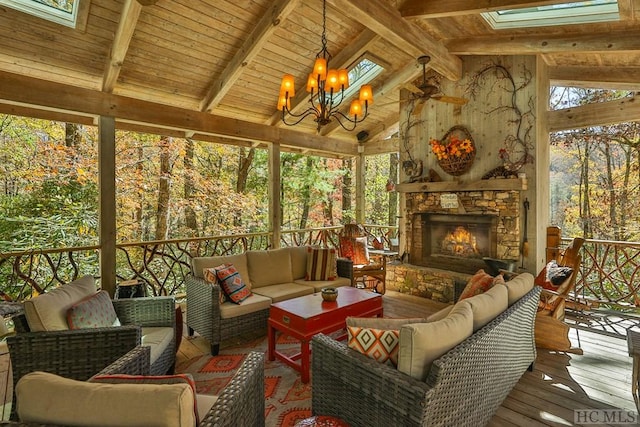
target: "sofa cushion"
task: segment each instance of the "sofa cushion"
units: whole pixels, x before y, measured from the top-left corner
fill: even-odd
[[[332,248],[315,248],[307,247],[307,265],[305,279],[310,281],[323,280],[333,280],[337,277],[336,254],[336,250]]]
[[[248,268],[246,253],[241,254],[225,256],[199,257],[194,257],[192,260],[192,271],[195,276],[200,278],[204,278],[204,268],[213,268],[223,264],[233,264],[239,273],[245,285],[251,289],[252,283]]]
[[[470,279],[458,299],[458,301],[486,292],[489,289],[494,285],[494,277],[485,272],[483,269],[479,269]]]
[[[337,287],[350,286],[352,281],[348,278],[338,276],[335,280],[326,280],[312,281],[308,281],[304,279],[294,280],[294,283],[311,287],[314,289],[314,292],[321,292],[322,288],[329,287]]]
[[[438,312],[434,313],[427,317],[426,321],[428,322],[432,322],[444,319],[451,311],[453,309],[454,305],[452,304],[439,310]]]
[[[473,312],[473,331],[476,331],[488,323],[508,308],[508,291],[505,285],[496,285],[484,293],[464,300],[470,304]]]
[[[286,248],[289,252],[291,260],[293,280],[304,279],[306,274],[307,262],[307,250],[308,246],[293,246]]]
[[[239,304],[251,295],[251,290],[246,285],[236,268],[231,264],[224,264],[214,268],[220,286],[230,301],[234,303]]]
[[[400,327],[407,324],[424,322],[424,318],[401,318],[397,319],[389,318],[381,318],[373,317],[369,318],[347,317],[346,322],[348,334],[348,345],[349,347],[383,363],[390,362],[394,367],[397,366],[397,361],[399,338],[399,331]]]
[[[150,364],[153,365],[171,343],[174,338],[174,329],[171,327],[143,327],[141,331],[142,335],[141,345],[150,346]]]
[[[212,268],[207,268],[203,269],[203,276],[204,280],[210,283],[214,283],[220,285],[217,275],[216,267]],[[219,295],[219,304],[223,304],[224,302],[229,301],[229,299],[226,294],[221,288]]]
[[[293,282],[293,277],[291,259],[289,252],[285,247],[281,249],[249,251],[246,252],[248,269],[252,282],[252,288],[255,288],[277,284],[288,283]]]
[[[270,298],[255,293],[251,293],[253,294],[245,300],[240,305],[230,302],[226,302],[220,306],[220,317],[223,319],[228,319],[243,315],[257,312],[263,310],[268,310],[272,302]]]
[[[71,306],[67,312],[67,322],[70,329],[99,328],[103,327],[120,326],[120,322],[115,311],[111,298],[107,291],[101,290],[95,294],[87,297]]]
[[[348,340],[348,347],[357,351],[379,362],[383,363],[390,362],[394,367],[397,366],[399,331],[398,329],[382,329],[347,326]]]
[[[305,295],[314,294],[314,288],[310,286],[302,285],[294,283],[284,283],[256,288],[254,292],[269,298],[274,302],[278,302]]]
[[[67,312],[70,307],[83,299],[96,293],[96,288],[94,279],[91,275],[87,275],[73,281],[24,302],[24,310],[26,319],[31,332],[69,330],[67,320]]]
[[[398,358],[398,370],[419,380],[424,381],[434,361],[470,336],[473,331],[473,314],[470,303],[463,301],[454,306],[448,316],[441,320],[427,323],[418,323],[402,326],[400,330],[400,336]]]
[[[514,277],[510,280],[505,283],[508,291],[508,305],[510,306],[533,289],[534,283],[534,276],[530,273],[526,272],[518,275]]]
[[[197,421],[194,412],[194,401],[195,397],[189,384],[110,384],[79,381],[65,378],[49,373],[39,372],[25,374],[19,381],[16,388],[17,413],[22,422],[64,425],[78,425],[78,420],[82,420],[82,425],[87,427],[98,426],[156,426],[160,427],[195,426]]]

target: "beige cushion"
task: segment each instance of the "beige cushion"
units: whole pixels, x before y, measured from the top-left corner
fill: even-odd
[[[342,277],[338,277],[334,280],[314,281],[308,281],[303,278],[303,279],[294,280],[294,283],[311,287],[313,288],[315,292],[321,292],[322,288],[329,287],[334,287],[351,286],[351,280],[347,278]]]
[[[223,319],[227,319],[255,312],[262,310],[269,309],[272,302],[270,298],[254,293],[239,304],[237,304],[228,301],[220,305],[220,317]]]
[[[302,285],[294,283],[283,283],[273,285],[260,287],[254,290],[254,293],[270,298],[273,303],[305,295],[314,294],[314,288],[310,286]]]
[[[225,256],[201,257],[193,257],[192,262],[193,273],[195,277],[204,278],[203,272],[205,268],[213,268],[225,264],[232,264],[239,273],[245,285],[251,287],[252,283],[247,264],[247,258],[245,253],[242,254]]]
[[[304,279],[305,277],[307,265],[307,246],[296,246],[292,247],[287,248],[289,252],[291,260],[293,280]]]
[[[453,309],[454,305],[450,305],[446,307],[431,315],[427,317],[426,321],[428,322],[432,322],[444,319],[451,311]]]
[[[24,302],[24,312],[31,332],[68,330],[67,315],[67,311],[71,306],[87,297],[96,293],[96,286],[93,276],[87,275],[76,280],[33,298],[29,299]]]
[[[153,365],[170,343],[174,337],[174,329],[170,327],[143,327],[141,331],[142,333],[141,345],[150,346],[150,363]]]
[[[473,314],[470,305],[464,301],[455,305],[447,317],[439,321],[427,323],[418,323],[402,326],[400,330],[400,345],[398,357],[398,370],[419,380],[424,381],[434,360],[438,358],[463,341],[473,333]]]
[[[535,277],[530,273],[526,272],[518,275],[513,278],[505,283],[508,291],[508,305],[510,306],[517,301],[523,296],[527,294],[533,288]]]
[[[471,306],[473,313],[473,331],[476,331],[488,323],[505,310],[508,306],[508,292],[505,285],[497,284],[483,294],[474,296],[462,301],[467,301]]]
[[[425,323],[425,318],[389,318],[367,317],[353,317],[351,316],[346,318],[346,326],[350,327],[373,328],[383,330],[399,330],[404,325],[416,323]]]
[[[197,409],[198,415],[198,420],[202,421],[209,411],[218,400],[218,395],[212,395],[196,394]]]
[[[195,426],[196,422],[194,410],[194,394],[189,384],[113,384],[78,381],[43,372],[33,372],[21,377],[16,388],[17,413],[21,421],[62,425],[113,427],[142,426],[156,427]]]
[[[293,282],[292,265],[289,249],[283,248],[274,250],[246,251],[249,273],[252,279],[252,289],[272,285]]]

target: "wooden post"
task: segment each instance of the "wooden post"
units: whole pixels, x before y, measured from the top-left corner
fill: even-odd
[[[99,233],[100,255],[100,279],[101,288],[108,291],[112,298],[115,294],[116,282],[116,218],[115,163],[115,119],[111,117],[100,116],[98,124],[99,132],[98,152],[99,182]]]
[[[269,195],[269,230],[272,234],[271,248],[279,248],[281,239],[282,208],[280,198],[281,178],[280,145],[270,142],[268,152]]]
[[[533,250],[529,258],[533,262],[531,271],[541,271],[546,263],[546,240],[539,236],[537,231],[549,225],[550,180],[549,176],[550,160],[550,142],[547,116],[549,109],[549,99],[550,85],[548,75],[548,68],[541,56],[539,54],[536,61],[536,85],[537,89],[536,104],[536,137],[535,150],[535,176],[534,187],[530,196],[534,201],[529,217],[531,219],[529,227],[535,240],[531,246]]]
[[[358,146],[359,154],[355,157],[356,161],[356,187],[355,191],[356,211],[355,219],[357,224],[364,224],[365,220],[365,181],[365,157],[362,151],[362,147]]]

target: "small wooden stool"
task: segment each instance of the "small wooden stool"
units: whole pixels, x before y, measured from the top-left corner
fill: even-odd
[[[629,354],[633,359],[632,389],[632,394],[638,411],[640,412],[640,396],[639,392],[640,382],[640,332],[628,329],[627,332],[627,336],[628,350]]]
[[[297,422],[294,427],[349,427],[349,425],[344,421],[336,417],[319,415],[320,416],[315,416],[304,419]]]

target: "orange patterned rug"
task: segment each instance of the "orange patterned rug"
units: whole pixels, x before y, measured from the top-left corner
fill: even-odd
[[[241,364],[246,354],[251,351],[261,351],[265,353],[265,405],[266,427],[293,427],[297,421],[311,417],[311,383],[305,384],[301,383],[299,373],[278,360],[272,361],[266,360],[267,340],[266,336],[249,341],[237,346],[222,348],[217,356],[204,355],[187,361],[176,367],[177,372],[191,374],[195,380],[197,392],[204,394],[218,394],[231,379]],[[299,342],[284,336],[280,335],[277,342],[278,350],[285,352],[289,351],[293,353],[299,351]]]

